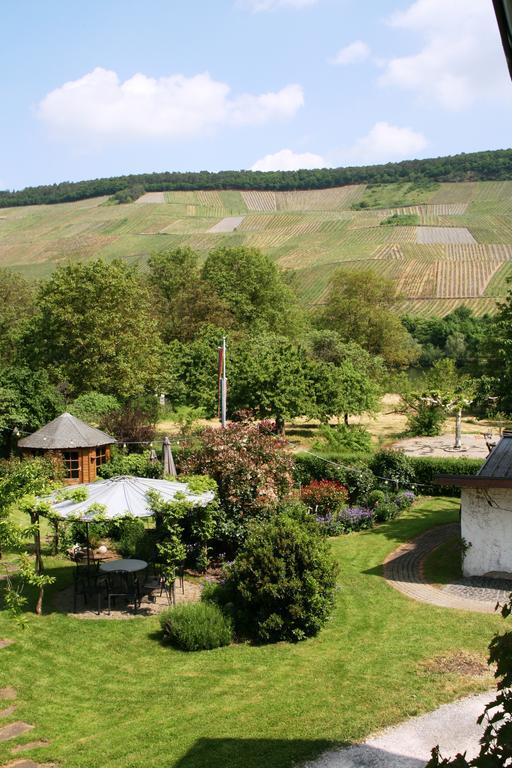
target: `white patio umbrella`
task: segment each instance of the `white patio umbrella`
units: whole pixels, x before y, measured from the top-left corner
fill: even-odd
[[[70,490],[85,488],[88,493],[87,499],[83,501],[65,500],[59,502],[59,491],[46,498],[51,504],[52,510],[64,519],[74,519],[86,522],[92,522],[98,515],[96,510],[88,511],[92,505],[100,504],[105,508],[100,517],[104,519],[113,519],[126,516],[131,516],[141,518],[153,516],[148,499],[148,491],[157,491],[164,501],[173,501],[177,497],[186,500],[197,506],[205,506],[214,499],[214,493],[210,491],[195,493],[190,490],[187,484],[175,481],[127,476],[118,476],[107,480],[72,486]]]
[[[97,508],[89,509],[94,505],[102,504],[101,518],[110,520],[127,516],[141,518],[153,516],[148,497],[148,491],[156,491],[164,501],[172,501],[176,499],[186,500],[197,506],[205,506],[214,499],[214,492],[193,493],[187,484],[175,481],[127,476],[119,476],[105,480],[72,486],[71,490],[85,488],[88,492],[86,500],[77,502],[71,499],[59,501],[59,495],[63,492],[58,490],[44,500],[50,502],[53,511],[64,520],[70,519],[85,523],[87,540],[87,560],[89,564],[90,547],[89,542],[89,523],[99,516]]]

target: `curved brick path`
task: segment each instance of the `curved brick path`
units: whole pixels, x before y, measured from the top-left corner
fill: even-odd
[[[424,579],[423,564],[426,556],[439,546],[459,533],[459,523],[454,523],[433,528],[414,539],[402,545],[387,557],[384,564],[384,576],[390,585],[410,598],[437,606],[477,612],[494,613],[497,600],[502,600],[509,592],[497,587],[494,581],[489,589],[480,581],[462,580],[452,585],[447,585],[446,589],[433,586]],[[508,591],[512,591],[512,585]]]

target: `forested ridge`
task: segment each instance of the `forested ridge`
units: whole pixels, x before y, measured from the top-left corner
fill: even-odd
[[[264,172],[243,170],[237,171],[164,172],[121,176],[32,187],[16,191],[0,190],[0,207],[5,207],[68,202],[105,195],[113,195],[118,192],[138,187],[145,191],[200,190],[293,190],[318,189],[356,184],[382,184],[402,182],[412,182],[421,185],[437,182],[453,182],[512,179],[512,149],[502,149],[419,160],[410,160],[394,163],[357,167],[326,168],[309,170]]]

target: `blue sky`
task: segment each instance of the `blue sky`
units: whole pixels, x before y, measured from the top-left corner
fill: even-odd
[[[21,0],[3,4],[0,34],[2,120],[0,126],[0,189],[129,173],[169,170],[271,169],[364,164],[508,147],[512,122],[512,85],[509,81],[490,0],[204,0],[90,0],[85,4],[58,0]]]

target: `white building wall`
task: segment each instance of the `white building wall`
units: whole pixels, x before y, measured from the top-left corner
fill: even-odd
[[[512,573],[512,489],[485,489],[463,488],[461,492],[461,536],[469,546],[464,556],[463,575],[468,576],[484,575],[493,571]]]

